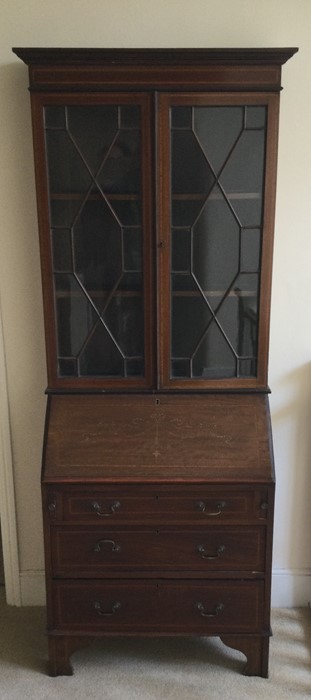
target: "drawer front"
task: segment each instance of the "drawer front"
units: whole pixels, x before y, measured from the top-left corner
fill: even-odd
[[[116,490],[72,491],[62,493],[62,505],[60,519],[73,522],[85,521],[96,523],[109,521],[114,524],[119,522],[131,520],[163,519],[168,520],[189,520],[201,523],[219,521],[247,520],[251,519],[265,520],[267,516],[267,491],[263,489],[245,491],[237,489],[229,491],[221,487],[211,489],[203,488],[179,492],[177,488],[169,492],[163,492],[150,489],[145,491],[130,493],[122,487]]]
[[[170,582],[132,581],[121,582],[117,580],[103,583],[95,582],[86,583],[54,581],[54,626],[57,630],[83,633],[90,631],[101,634],[185,634],[260,633],[263,628],[263,581],[224,582],[220,580],[212,582],[182,581],[178,584]]]
[[[246,526],[240,527],[235,526],[218,528],[177,530],[156,529],[140,530],[134,528],[106,530],[102,528],[61,527],[52,529],[52,564],[54,576],[94,578],[104,576],[111,572],[152,572],[164,568],[168,576],[174,571],[188,571],[206,573],[218,571],[242,571],[263,572],[265,565],[265,526]]]

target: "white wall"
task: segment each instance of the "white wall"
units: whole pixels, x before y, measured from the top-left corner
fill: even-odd
[[[311,372],[311,314],[309,306],[311,295],[311,242],[309,209],[311,165],[311,1],[306,0],[152,0],[55,0],[1,0],[0,53],[1,98],[0,103],[0,294],[2,306],[13,453],[21,582],[24,603],[43,601],[43,553],[40,496],[40,469],[46,380],[39,263],[27,69],[11,52],[11,46],[170,47],[243,47],[298,46],[301,50],[283,69],[279,155],[279,166],[270,358],[270,382],[277,479],[273,605],[302,605],[311,599]]]

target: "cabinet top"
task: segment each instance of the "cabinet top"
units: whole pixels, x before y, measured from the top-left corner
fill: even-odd
[[[91,64],[106,65],[124,64],[139,65],[167,65],[177,65],[185,63],[194,65],[227,64],[261,65],[272,64],[282,65],[297,52],[299,48],[219,48],[189,48],[185,49],[171,48],[160,49],[156,48],[149,49],[141,48],[135,49],[69,48],[38,48],[18,47],[11,50],[28,65],[50,64],[83,65]]]
[[[13,48],[13,52],[29,66],[30,91],[90,91],[99,92],[113,89],[158,90],[165,89],[182,89],[216,91],[280,91],[281,67],[298,49],[293,48],[203,49],[137,49]]]

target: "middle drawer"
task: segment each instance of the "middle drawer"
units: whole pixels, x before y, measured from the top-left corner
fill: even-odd
[[[142,529],[131,528],[117,529],[107,529],[95,527],[65,526],[51,528],[51,540],[52,574],[57,577],[84,577],[97,578],[104,577],[111,572],[149,572],[158,571],[163,568],[168,573],[175,571],[189,571],[206,573],[218,571],[240,571],[265,572],[265,541],[266,531],[264,526],[244,526],[213,527],[202,529],[173,530],[165,527]]]

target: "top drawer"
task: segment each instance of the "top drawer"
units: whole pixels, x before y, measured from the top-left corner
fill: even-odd
[[[76,522],[104,523],[117,524],[123,521],[141,521],[152,520],[179,521],[184,520],[203,523],[249,520],[263,520],[267,519],[268,503],[268,494],[265,488],[246,490],[239,488],[229,490],[228,487],[209,488],[205,486],[195,489],[179,490],[177,487],[171,490],[164,491],[153,488],[139,491],[132,491],[122,486],[112,489],[104,488],[90,489],[72,488],[68,490],[48,492],[46,507],[52,518],[58,520]]]

